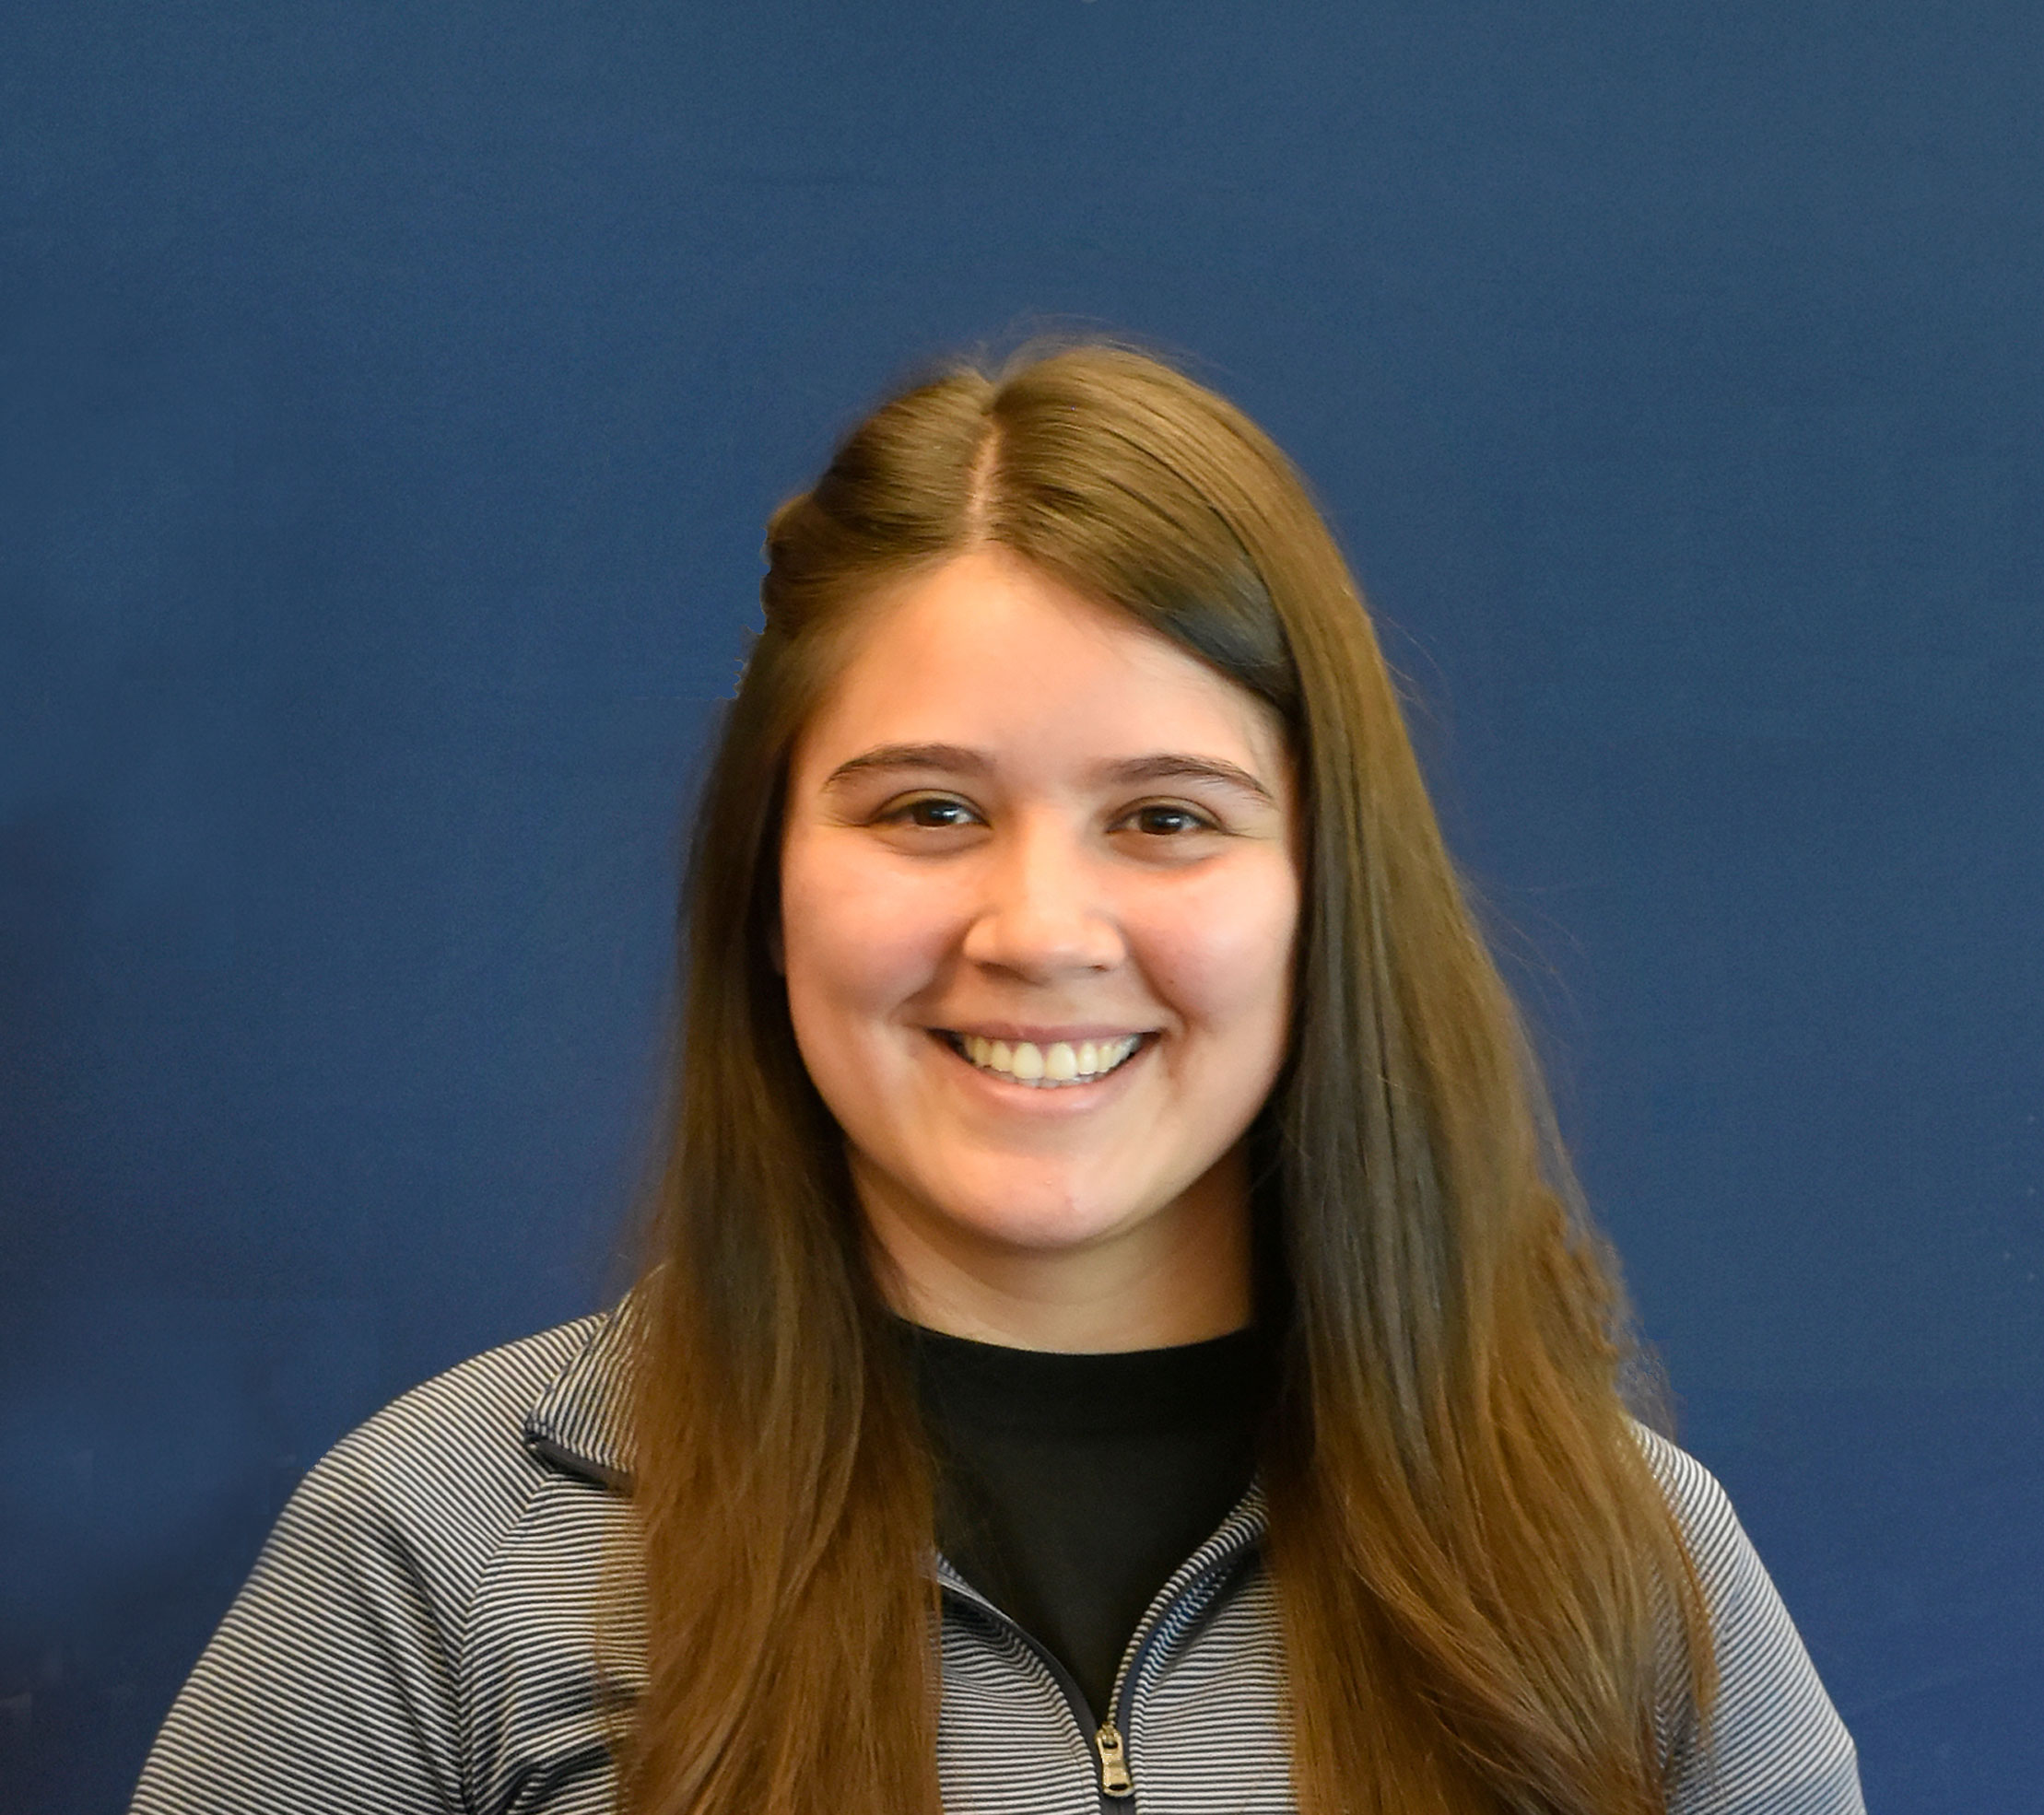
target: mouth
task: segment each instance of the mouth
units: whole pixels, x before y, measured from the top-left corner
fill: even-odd
[[[938,1028],[936,1036],[975,1069],[1031,1088],[1054,1089],[1097,1083],[1128,1063],[1146,1042],[1144,1034],[1132,1034],[1100,1040],[1035,1042],[997,1040]]]

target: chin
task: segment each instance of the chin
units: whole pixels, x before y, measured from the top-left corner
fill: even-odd
[[[1017,1248],[1046,1251],[1081,1247],[1112,1236],[1145,1220],[1141,1206],[1125,1193],[1089,1189],[1080,1183],[1056,1184],[1048,1181],[1018,1192],[1010,1177],[999,1190],[933,1192],[930,1200],[939,1216],[987,1241]]]

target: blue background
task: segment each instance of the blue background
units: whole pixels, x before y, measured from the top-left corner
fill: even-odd
[[[14,0],[0,64],[0,1801],[48,1815],[118,1808],[153,1728],[298,1473],[345,1429],[420,1376],[600,1301],[652,1120],[679,831],[702,731],[754,623],[761,521],[875,392],[925,356],[1049,319],[1130,331],[1181,352],[1265,423],[1312,475],[1384,619],[1447,819],[1544,1031],[1581,1164],[1685,1405],[1685,1438],[1726,1481],[1855,1734],[1877,1811],[2044,1807],[2044,1293],[2039,1293],[2044,902],[2044,9],[2025,4],[1213,4],[1208,0],[1014,0],[878,6]]]

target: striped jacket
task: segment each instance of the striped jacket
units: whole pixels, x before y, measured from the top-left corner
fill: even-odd
[[[135,1815],[590,1815],[611,1808],[615,1786],[599,1699],[597,1620],[605,1557],[627,1533],[620,1398],[622,1319],[592,1317],[483,1355],[405,1396],[340,1444],[304,1481],[160,1731],[133,1804]],[[944,1591],[940,1780],[950,1815],[1231,1815],[1293,1810],[1283,1715],[1284,1670],[1273,1590],[1260,1559],[1263,1510],[1253,1491],[1159,1592],[1124,1657],[1108,1723],[1097,1730],[1062,1669],[940,1560]],[[1709,1752],[1679,1727],[1670,1730],[1670,1815],[1862,1815],[1853,1747],[1718,1483],[1683,1451],[1650,1436],[1650,1457],[1686,1531],[1710,1606],[1723,1683]]]

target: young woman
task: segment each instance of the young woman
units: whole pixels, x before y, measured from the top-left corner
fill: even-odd
[[[640,1815],[892,1815],[913,1810],[1815,1815],[1861,1809],[1852,1749],[1757,1561],[1709,1475],[1627,1413],[1625,1314],[1614,1272],[1575,1205],[1520,1027],[1456,885],[1362,604],[1327,531],[1283,457],[1239,412],[1169,369],[1127,351],[1083,346],[915,388],[875,413],[769,529],[765,615],[702,802],[687,904],[685,1031],[667,1172],[644,1279],[618,1311],[488,1354],[398,1401],[312,1472],[171,1715],[142,1781],[140,1811],[639,1811]]]

